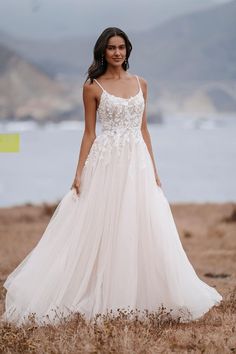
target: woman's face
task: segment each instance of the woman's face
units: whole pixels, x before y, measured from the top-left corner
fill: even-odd
[[[109,38],[107,46],[105,52],[105,58],[108,64],[112,65],[113,66],[121,66],[123,63],[126,57],[126,49],[125,40],[120,36],[113,36]]]

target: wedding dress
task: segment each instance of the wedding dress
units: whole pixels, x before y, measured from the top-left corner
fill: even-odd
[[[189,260],[182,246],[168,202],[161,187],[156,183],[152,161],[141,131],[141,123],[145,103],[138,76],[136,76],[139,90],[136,95],[126,98],[119,97],[109,93],[95,80],[101,89],[101,97],[97,112],[103,129],[93,143],[84,166],[81,177],[80,196],[76,194],[75,189],[69,190],[61,200],[39,242],[30,253],[6,279],[4,286],[7,290],[3,319],[20,325],[33,312],[39,324],[55,320],[55,310],[64,316],[76,312],[84,313],[87,319],[91,319],[98,313],[103,314],[111,310],[115,313],[117,309],[134,309],[155,311],[162,306],[171,311],[173,318],[180,315],[183,322],[198,319],[212,307],[221,302],[222,297],[215,288],[209,286],[198,277]]]

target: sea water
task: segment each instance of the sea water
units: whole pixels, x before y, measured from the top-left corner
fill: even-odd
[[[236,116],[229,116],[225,115],[220,118],[211,117],[205,118],[199,118],[176,116],[166,117],[163,124],[148,124],[149,128],[156,164],[162,184],[162,188],[169,202],[219,202],[236,201]],[[11,206],[26,203],[58,202],[70,188],[73,181],[79,155],[79,151],[85,123],[77,122],[62,122],[58,124],[48,123],[41,127],[36,122],[12,123],[0,124],[0,133],[20,132],[20,153],[0,153],[0,207]],[[100,134],[101,126],[97,124],[97,134]]]

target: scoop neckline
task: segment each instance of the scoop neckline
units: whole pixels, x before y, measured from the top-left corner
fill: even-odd
[[[111,94],[104,89],[103,90],[100,96],[100,98],[98,106],[96,110],[98,111],[101,105],[101,101],[104,93],[108,95],[109,96],[110,96],[120,99],[127,101],[131,99],[136,98],[142,91],[140,86],[138,93],[136,95],[132,96],[128,97],[130,98],[125,98]]]
[[[129,100],[136,97],[137,96],[138,96],[141,90],[141,87],[139,87],[139,92],[138,90],[137,94],[134,95],[127,98],[126,98],[112,94],[110,93],[104,89],[103,88],[103,92],[104,92],[109,95],[114,97],[117,98],[125,100]]]

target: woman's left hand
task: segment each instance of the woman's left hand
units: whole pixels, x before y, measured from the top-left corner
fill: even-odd
[[[160,187],[162,186],[162,184],[158,175],[155,176],[155,177],[157,185]]]

